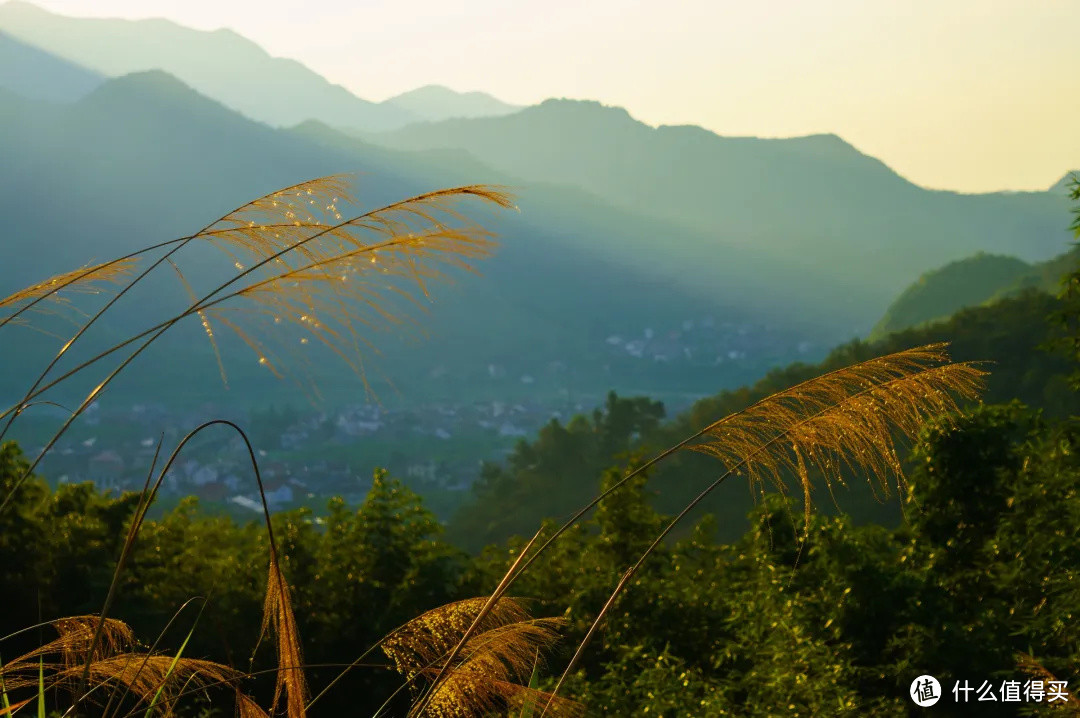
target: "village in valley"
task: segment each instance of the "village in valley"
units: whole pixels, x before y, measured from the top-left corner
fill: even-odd
[[[479,475],[482,462],[503,460],[518,442],[529,438],[552,419],[564,423],[603,404],[606,394],[579,394],[560,384],[573,374],[569,359],[530,369],[492,362],[477,369],[492,386],[491,399],[389,407],[372,400],[335,406],[295,405],[239,408],[213,402],[178,410],[163,403],[125,403],[109,399],[93,403],[83,417],[47,454],[40,471],[60,483],[94,482],[99,488],[133,492],[142,489],[161,446],[154,473],[156,478],[169,452],[191,429],[212,418],[230,419],[246,429],[256,452],[267,501],[272,510],[323,506],[330,496],[342,496],[349,504],[361,503],[371,486],[373,470],[380,466],[426,497],[442,494],[448,507],[456,504]],[[650,382],[656,376],[720,375],[720,368],[759,371],[761,363],[778,364],[808,355],[813,347],[806,341],[795,343],[766,327],[717,322],[708,317],[668,327],[643,327],[622,334],[608,333],[596,337],[596,350],[609,358],[604,373]],[[230,430],[219,428],[203,433],[186,448],[167,471],[159,493],[163,499],[191,496],[239,515],[263,510],[242,439]],[[655,384],[631,393],[646,393],[663,400],[669,416],[688,407],[701,396],[655,390]],[[36,456],[48,438],[48,407],[34,413],[40,442],[26,441],[28,452]],[[437,364],[429,371],[430,380],[445,380],[445,368]]]
[[[272,510],[324,504],[329,496],[341,496],[352,505],[361,502],[371,486],[373,467],[384,467],[416,490],[435,488],[464,492],[478,473],[482,460],[499,460],[518,440],[536,432],[546,422],[564,413],[536,403],[488,402],[462,406],[438,405],[391,410],[373,403],[349,405],[332,410],[285,408],[253,409],[242,414],[212,404],[177,412],[156,404],[112,405],[96,402],[87,413],[87,419],[49,451],[42,466],[59,484],[92,481],[103,490],[141,491],[162,441],[155,479],[171,447],[208,416],[227,418],[250,429],[268,504]],[[162,497],[196,496],[201,502],[254,511],[262,509],[243,439],[229,430],[209,430],[193,441],[166,473],[160,491]],[[43,446],[29,446],[27,451],[38,452]],[[580,404],[572,408],[579,412],[587,409]]]

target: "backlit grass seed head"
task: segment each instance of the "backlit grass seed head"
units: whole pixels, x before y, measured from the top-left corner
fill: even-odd
[[[548,695],[524,686],[544,652],[554,644],[564,623],[563,619],[530,619],[526,610],[514,599],[502,597],[481,620],[476,630],[435,688],[423,711],[423,715],[450,718],[504,714],[507,710],[527,704],[541,705]],[[382,648],[397,670],[411,680],[434,680],[455,647],[480,613],[488,598],[476,598],[448,604],[423,614],[396,631],[383,642]],[[555,701],[563,715],[578,715],[580,706],[571,701]]]
[[[236,701],[238,718],[269,718],[268,713],[253,699],[237,689],[236,694]]]
[[[89,615],[65,618],[52,622],[60,635],[59,643],[63,646],[64,661],[66,665],[70,666],[90,660],[98,660],[130,650],[136,645],[134,633],[128,625],[119,620],[106,618],[103,624],[98,616]],[[99,625],[102,629],[92,657],[89,652]]]
[[[58,637],[0,667],[0,673],[6,677],[10,671],[29,670],[36,674],[38,660],[42,659],[52,664],[68,667],[86,662],[100,620],[98,616],[87,615],[58,619],[51,624],[58,632]],[[93,658],[100,659],[129,650],[136,645],[134,634],[127,624],[115,619],[105,619]]]
[[[435,689],[422,715],[443,718],[468,718],[507,713],[509,709],[520,708],[527,704],[537,707],[544,705],[553,698],[550,694],[530,688],[526,684],[538,658],[558,640],[558,630],[565,622],[561,619],[537,619],[512,624],[480,633],[469,639],[457,664],[452,667]],[[584,713],[581,705],[571,700],[554,698],[547,713],[558,716],[575,716]],[[424,672],[433,676],[438,672],[434,667]]]
[[[28,303],[42,300],[48,303],[49,309],[43,304],[36,305],[32,311],[43,313],[54,312],[59,308],[70,307],[70,294],[97,294],[107,290],[109,285],[117,285],[132,273],[137,263],[135,257],[111,262],[94,265],[88,265],[78,269],[55,275],[47,279],[19,290],[0,299],[0,327],[12,321],[16,313],[25,308]]]
[[[951,363],[942,343],[895,353],[830,373],[771,396],[742,411],[708,426],[702,440],[686,448],[718,458],[725,466],[747,476],[759,493],[769,483],[782,493],[788,489],[784,477],[794,476],[802,489],[806,518],[811,510],[811,473],[819,474],[830,493],[847,470],[865,472],[872,485],[887,495],[893,485],[902,490],[903,474],[895,443],[898,438],[912,438],[927,418],[957,410],[957,398],[970,399],[979,396],[986,373],[969,363]]]
[[[243,675],[226,666],[210,661],[188,658],[175,659],[170,655],[138,653],[132,652],[89,662],[89,677],[92,685],[113,685],[122,686],[145,703],[150,703],[161,689],[157,702],[163,713],[170,713],[170,706],[182,686],[186,692],[194,688],[224,684],[235,684]],[[86,669],[87,665],[76,665],[61,671],[57,674],[58,680],[71,682],[79,679]]]
[[[272,630],[276,642],[278,666],[274,696],[269,713],[274,714],[280,702],[284,698],[287,715],[291,718],[305,718],[308,692],[304,671],[300,668],[303,664],[299,633],[292,607],[289,587],[275,557],[271,555],[270,567],[262,621],[261,636]]]
[[[81,268],[60,274],[24,288],[6,297],[0,299],[0,308],[14,307],[23,302],[43,296],[47,293],[55,290],[94,293],[102,291],[101,283],[115,284],[132,273],[137,261],[133,258],[95,265],[88,265]]]
[[[363,355],[377,351],[369,333],[401,325],[409,317],[403,305],[424,309],[430,281],[446,279],[446,268],[472,270],[472,262],[488,256],[496,245],[492,234],[464,216],[454,205],[464,199],[475,199],[504,208],[513,207],[509,196],[497,188],[468,186],[424,194],[346,219],[341,218],[342,203],[349,202],[346,179],[332,176],[262,198],[208,228],[198,235],[224,252],[243,275],[242,284],[230,288],[229,302],[196,309],[208,337],[214,342],[213,322],[227,327],[251,348],[259,362],[280,377],[284,362],[278,351],[295,360],[297,345],[322,344],[364,378]],[[302,341],[274,342],[272,328],[284,324],[300,330]]]
[[[480,613],[488,599],[481,597],[450,603],[427,612],[413,619],[390,635],[382,644],[382,650],[394,663],[397,670],[409,677],[435,664],[439,664],[453,649]],[[504,597],[485,615],[477,629],[479,633],[529,619],[529,614],[520,603],[512,598]]]
[[[57,689],[74,691],[86,672],[93,689],[85,695],[89,701],[106,701],[112,691],[98,689],[107,686],[119,687],[127,690],[147,706],[156,699],[158,714],[171,715],[171,704],[182,687],[186,690],[223,683],[235,685],[242,675],[228,667],[209,661],[136,651],[136,637],[127,625],[115,619],[105,619],[92,656],[89,651],[101,620],[96,616],[74,616],[52,622],[59,634],[58,638],[0,667],[5,690],[39,689],[49,693]]]

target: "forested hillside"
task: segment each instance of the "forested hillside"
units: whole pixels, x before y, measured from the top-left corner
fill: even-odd
[[[1014,257],[981,253],[926,273],[901,293],[870,332],[869,340],[877,340],[892,332],[946,319],[960,309],[987,304],[1030,290],[1034,290],[1055,294],[1061,290],[1061,278],[1074,267],[1079,257],[1077,250],[1071,250],[1047,261],[1029,264]]]
[[[605,409],[563,424],[553,420],[533,441],[522,441],[504,465],[487,465],[474,488],[474,501],[462,508],[451,524],[451,535],[464,545],[476,547],[517,534],[528,534],[542,517],[563,517],[593,496],[596,486],[590,480],[618,454],[636,449],[659,451],[710,422],[741,409],[766,396],[820,374],[873,357],[924,344],[949,342],[951,356],[961,361],[985,361],[990,374],[984,400],[990,404],[1018,400],[1051,416],[1063,417],[1080,410],[1080,398],[1067,389],[1068,360],[1042,348],[1055,333],[1047,318],[1060,307],[1058,300],[1044,292],[1032,291],[988,306],[963,310],[944,322],[896,333],[876,342],[856,341],[833,350],[825,361],[815,365],[797,364],[771,372],[755,384],[698,402],[689,412],[662,423],[663,407],[645,398],[611,398]],[[658,471],[649,489],[659,510],[671,511],[692,495],[709,463],[700,456],[679,456]],[[722,537],[731,539],[744,532],[745,487],[725,486],[707,506],[718,518]],[[900,520],[897,504],[879,504],[857,484],[852,491],[838,494],[838,504],[858,522],[876,519],[892,526]],[[832,509],[830,497],[821,497],[825,510]]]

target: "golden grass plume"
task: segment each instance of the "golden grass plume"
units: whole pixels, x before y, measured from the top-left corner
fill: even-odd
[[[394,663],[397,670],[410,677],[417,672],[445,659],[479,614],[487,601],[487,597],[466,599],[440,606],[414,618],[391,634],[382,644],[383,651]],[[501,598],[484,617],[477,629],[478,633],[529,619],[529,613],[519,602],[511,598]]]
[[[903,474],[895,443],[897,436],[913,437],[927,418],[957,410],[957,398],[972,399],[979,395],[986,372],[971,363],[951,363],[944,344],[934,344],[890,354],[837,370],[772,395],[746,409],[715,422],[705,429],[701,440],[686,447],[718,459],[726,466],[744,474],[760,492],[767,482],[783,493],[788,489],[783,477],[795,476],[802,491],[806,518],[811,510],[812,472],[817,471],[831,493],[834,484],[844,484],[844,470],[864,471],[875,488],[888,495],[894,482],[898,491],[903,488]]]
[[[142,702],[148,703],[158,696],[157,702],[166,713],[175,699],[176,688],[184,687],[185,691],[200,687],[237,683],[243,675],[232,668],[211,661],[182,657],[178,659],[169,655],[131,652],[89,662],[88,666],[91,684],[96,686],[112,684],[126,688]],[[59,679],[70,681],[80,679],[88,665],[76,665],[58,672]]]
[[[236,701],[238,718],[269,718],[269,714],[253,699],[249,696],[238,689],[236,692]]]
[[[226,666],[210,661],[139,651],[131,628],[116,619],[105,619],[99,639],[94,645],[93,638],[101,622],[98,616],[89,615],[63,618],[51,623],[59,632],[59,637],[0,667],[0,672],[6,692],[30,689],[50,692],[60,689],[76,695],[76,688],[85,674],[92,689],[84,696],[90,701],[104,701],[109,692],[98,690],[110,686],[123,688],[148,707],[152,702],[159,712],[168,715],[181,687],[188,690],[224,684],[235,686],[242,677],[240,673]],[[45,675],[43,685],[39,670]]]
[[[423,715],[450,718],[487,715],[528,704],[538,706],[548,695],[524,685],[544,652],[557,642],[563,619],[532,619],[519,601],[503,597],[484,615],[452,666],[448,667],[431,694],[423,703]],[[488,598],[474,598],[448,604],[424,613],[396,631],[382,643],[382,649],[398,671],[411,681],[435,679],[442,671],[444,663],[487,603]],[[566,715],[577,715],[581,706],[570,700],[557,700],[556,707]]]
[[[532,706],[549,705],[548,712],[558,716],[575,716],[581,714],[582,706],[574,701],[558,697],[525,685],[540,655],[558,640],[558,629],[565,623],[560,619],[535,619],[511,624],[479,633],[468,640],[457,665],[453,666],[435,688],[422,714],[442,718],[461,718],[490,715],[527,705]],[[436,670],[428,670],[433,676]]]
[[[302,656],[299,633],[292,607],[289,587],[279,566],[276,555],[272,551],[261,629],[262,634],[272,631],[276,642],[278,663],[274,696],[269,713],[273,714],[284,696],[287,715],[291,718],[303,718],[306,714],[306,703],[308,695],[306,680],[302,667]]]
[[[0,318],[0,328],[9,322],[18,321],[19,313],[28,308],[28,304],[47,300],[53,305],[69,305],[68,293],[95,294],[105,291],[108,285],[116,285],[131,274],[137,263],[136,258],[126,258],[110,262],[85,266],[74,270],[55,275],[47,279],[21,289],[0,299],[0,310],[14,312]]]
[[[59,634],[57,638],[9,662],[0,668],[0,675],[7,677],[8,673],[26,670],[37,671],[39,659],[47,659],[64,667],[83,664],[87,661],[100,618],[93,615],[83,615],[63,618],[50,622]],[[96,660],[129,650],[136,645],[134,633],[128,625],[116,619],[106,619],[92,658]]]
[[[455,205],[470,198],[505,209],[513,206],[510,196],[501,189],[482,185],[465,186],[426,193],[345,219],[342,214],[350,200],[347,179],[334,175],[263,197],[197,234],[228,255],[243,281],[221,296],[193,308],[213,343],[213,322],[227,327],[253,350],[259,363],[281,377],[282,352],[305,365],[302,344],[323,344],[364,378],[363,353],[376,349],[367,332],[401,324],[407,316],[399,305],[403,300],[421,308],[430,281],[445,278],[445,267],[472,269],[471,261],[488,256],[495,245],[493,234],[464,216]],[[273,328],[291,325],[301,335],[272,349],[266,338],[274,336]]]
[[[51,292],[55,293],[60,290],[77,291],[87,293],[97,293],[102,290],[101,283],[115,284],[132,273],[137,260],[130,258],[106,263],[85,266],[75,270],[55,275],[47,279],[19,290],[6,297],[0,299],[0,308],[7,308],[17,306],[23,302],[43,297]]]

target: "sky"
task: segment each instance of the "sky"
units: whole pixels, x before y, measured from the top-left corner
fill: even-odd
[[[380,100],[426,84],[442,84],[457,90],[483,90],[514,104],[533,104],[551,96],[590,99],[627,108],[634,117],[649,124],[696,124],[723,135],[786,137],[831,131],[923,187],[970,192],[1045,189],[1080,163],[1080,48],[1074,34],[1080,23],[1080,0],[651,0],[322,0],[306,4],[268,0],[32,0],[38,5],[65,15],[133,18],[162,17],[199,29],[231,28],[275,55],[294,58],[365,99]]]

